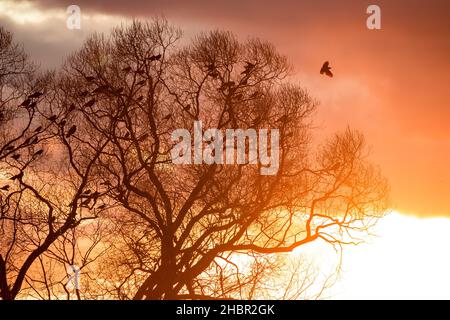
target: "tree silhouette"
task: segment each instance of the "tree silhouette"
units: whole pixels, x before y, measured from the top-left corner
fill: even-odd
[[[313,241],[322,240],[338,248],[355,242],[386,212],[387,182],[367,159],[367,150],[362,134],[348,128],[317,146],[312,143],[313,119],[317,104],[302,87],[291,80],[291,68],[286,57],[278,53],[273,45],[255,38],[240,42],[231,32],[215,31],[201,34],[190,41],[183,40],[181,31],[161,18],[150,23],[135,21],[130,25],[115,28],[109,36],[98,34],[91,35],[81,49],[70,56],[58,73],[39,75],[32,68],[13,98],[2,102],[2,108],[15,111],[2,123],[1,166],[10,187],[1,190],[0,292],[3,299],[13,299],[20,294],[45,299],[73,297],[65,286],[67,265],[79,265],[83,271],[83,288],[75,291],[77,299],[215,299],[272,297],[270,286],[286,269],[286,253]],[[228,129],[239,130],[248,135],[241,146],[245,147],[245,161],[238,162],[238,139],[231,150],[236,152],[230,162],[175,163],[172,150],[180,143],[171,135],[182,128],[193,138],[200,120],[203,134],[212,128],[224,133]],[[293,266],[282,298],[298,297],[314,280],[308,267]],[[252,133],[268,132],[268,155],[278,154],[276,170],[266,174],[271,165],[252,149]],[[222,134],[201,143],[205,155],[215,159],[223,153],[232,154]],[[273,144],[275,137],[270,133],[279,132],[279,145]],[[257,137],[258,147],[263,145],[261,136]],[[194,138],[188,147],[198,147]],[[196,156],[194,152],[177,156]],[[44,93],[33,98],[33,92]]]
[[[108,197],[109,205],[115,207],[100,217],[115,227],[110,252],[102,263],[113,267],[102,269],[96,278],[100,278],[106,294],[123,299],[184,299],[244,297],[253,296],[262,282],[257,268],[277,268],[268,256],[289,251],[320,238],[336,246],[354,242],[351,232],[366,230],[374,220],[384,214],[387,191],[386,183],[375,168],[366,161],[366,150],[362,135],[349,129],[331,139],[315,152],[310,142],[312,115],[317,105],[304,89],[288,80],[290,68],[286,58],[278,53],[272,45],[258,39],[241,42],[230,32],[215,31],[202,34],[186,45],[180,45],[181,32],[162,19],[149,24],[136,21],[128,27],[115,28],[110,37],[94,35],[88,39],[81,50],[72,55],[65,66],[58,86],[62,91],[60,105],[75,105],[70,121],[78,124],[75,137],[82,146],[103,146],[94,168],[98,179],[94,190]],[[177,141],[172,141],[171,133],[179,128],[188,129],[193,136],[193,121],[202,121],[203,128],[232,129],[278,129],[280,133],[279,167],[276,175],[261,175],[262,164],[173,164],[170,153]],[[246,275],[232,259],[242,253],[253,262]]]

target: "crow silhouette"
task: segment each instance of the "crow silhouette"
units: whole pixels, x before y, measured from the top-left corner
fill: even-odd
[[[22,171],[16,175],[13,176],[9,179],[13,181],[19,179],[20,179],[24,176],[24,172]]]
[[[92,107],[95,103],[97,101],[94,99],[89,100],[87,103],[85,103],[83,107],[86,108]]]
[[[29,99],[24,100],[21,105],[21,106],[26,107],[28,107],[30,105],[31,101],[31,99],[27,98]]]
[[[96,78],[93,76],[86,76],[85,79],[90,82],[94,81]]]
[[[330,68],[329,63],[327,60],[323,65],[320,71],[320,74],[324,74],[330,77],[333,77],[333,73],[331,71],[331,66]]]
[[[42,155],[44,151],[45,150],[41,149],[37,151],[33,154],[33,157],[36,157]]]
[[[124,72],[130,72],[132,68],[129,66],[126,67],[121,70]]]
[[[35,92],[32,94],[27,98],[32,99],[38,98],[44,94],[40,92]]]
[[[38,133],[42,130],[42,126],[40,126],[36,128],[35,131],[37,133]]]
[[[66,135],[66,138],[68,138],[73,135],[76,131],[77,128],[76,125],[73,125],[68,131]]]
[[[0,188],[0,189],[5,191],[9,191],[10,186],[8,185],[6,185]]]
[[[13,154],[15,155],[11,156],[14,160],[18,160],[19,159],[21,155],[19,154]]]
[[[51,121],[55,121],[57,119],[57,115],[53,115],[48,119]]]

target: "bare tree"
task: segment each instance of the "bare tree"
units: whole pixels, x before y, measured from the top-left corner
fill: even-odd
[[[99,218],[115,231],[108,252],[97,266],[96,287],[109,297],[124,299],[256,298],[265,285],[261,277],[270,269],[273,273],[281,267],[269,257],[288,252],[307,243],[321,239],[337,247],[359,241],[355,234],[367,230],[386,210],[387,185],[376,168],[368,163],[363,135],[348,128],[316,149],[311,145],[312,119],[317,104],[302,87],[289,81],[290,67],[285,57],[279,54],[271,44],[254,38],[240,43],[232,33],[218,31],[202,34],[186,45],[180,44],[181,32],[162,19],[149,24],[135,21],[132,25],[115,29],[110,36],[94,35],[68,61],[57,84],[58,98],[52,103],[62,110],[71,105],[70,122],[76,124],[76,149],[69,153],[70,163],[80,170],[95,171],[96,180],[92,190],[107,197],[106,203],[115,210],[107,210]],[[202,121],[204,132],[207,128],[253,130],[278,129],[280,134],[279,165],[276,175],[260,175],[265,165],[249,163],[251,152],[247,149],[247,162],[242,164],[173,164],[171,155],[174,145],[171,135],[176,129],[185,128],[193,135],[194,121]],[[236,261],[237,255],[248,255],[253,262],[248,272],[243,272],[242,261]],[[88,211],[94,212],[97,205],[88,205]],[[84,181],[77,190],[81,190],[88,184]],[[209,146],[215,142],[210,141],[202,146]]]

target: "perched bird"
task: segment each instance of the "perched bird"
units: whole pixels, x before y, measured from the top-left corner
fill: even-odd
[[[246,61],[246,66],[244,67],[244,71],[240,73],[243,74],[249,74],[256,66],[256,65],[250,62]]]
[[[69,113],[75,110],[76,106],[72,103],[69,107],[68,111],[67,112]]]
[[[29,143],[34,144],[38,143],[39,139],[37,136]]]
[[[83,91],[78,95],[83,98],[87,96],[89,93],[89,91],[85,90]]]
[[[148,60],[153,61],[157,61],[161,59],[162,55],[160,54],[156,55],[152,55],[152,56],[148,58]]]
[[[5,151],[10,151],[14,149],[15,148],[14,145],[9,145],[11,146],[7,146],[5,149]]]
[[[13,159],[17,161],[17,159],[18,161],[21,156],[20,154],[13,154],[15,155],[11,156]]]
[[[189,111],[191,107],[191,105],[189,104],[185,106],[182,108],[186,111]]]
[[[48,119],[51,121],[55,121],[57,119],[57,115],[53,115]]]
[[[83,207],[88,207],[91,200],[92,199],[88,198],[82,202],[81,205]]]
[[[26,107],[28,107],[30,105],[31,101],[31,99],[27,98],[29,99],[24,100],[21,105],[21,106]]]
[[[27,98],[32,99],[38,98],[44,94],[40,92],[35,92],[32,94]]]
[[[93,76],[86,76],[85,79],[90,82],[94,81],[96,78]]]
[[[130,72],[132,68],[129,66],[126,67],[121,70],[124,72]]]
[[[138,102],[142,101],[144,97],[142,95],[140,96],[135,100]]]
[[[166,121],[170,119],[171,118],[171,114],[166,115],[163,119],[164,120],[166,120]]]
[[[114,91],[118,94],[122,93],[124,91],[124,87],[121,87],[117,89]]]
[[[76,131],[77,128],[76,125],[73,125],[68,131],[66,135],[66,138],[68,138],[73,135]]]
[[[42,126],[40,126],[36,128],[34,132],[38,133],[42,130]]]
[[[330,68],[329,63],[327,60],[323,65],[320,71],[320,74],[324,74],[330,77],[333,77],[333,73],[331,71],[331,66]]]
[[[41,149],[37,151],[33,154],[33,157],[36,157],[42,155],[44,151],[45,150]]]
[[[29,144],[32,138],[33,137],[29,137],[22,143],[25,145]]]
[[[81,194],[86,195],[88,195],[92,192],[90,191],[92,190],[88,189],[86,190]]]
[[[29,108],[33,109],[37,106],[37,102],[36,101],[32,101],[34,102],[31,102],[27,108]]]
[[[24,176],[24,172],[22,171],[16,175],[13,176],[9,179],[13,181],[19,179],[19,180]]]
[[[87,103],[84,104],[83,108],[87,108],[91,107],[95,104],[96,100],[94,99],[89,100]]]
[[[230,81],[223,83],[221,87],[218,89],[222,91],[226,89],[234,86],[235,84],[235,82],[233,81]]]
[[[8,185],[4,185],[4,186],[0,188],[0,189],[5,191],[9,191],[10,186]]]
[[[129,138],[130,134],[130,132],[126,132],[126,134],[124,136],[125,139]]]
[[[149,134],[143,134],[138,140],[138,141],[142,141],[148,138],[149,136]]]
[[[108,89],[108,86],[104,85],[100,86],[93,90],[92,93],[95,94],[99,93],[104,92]]]

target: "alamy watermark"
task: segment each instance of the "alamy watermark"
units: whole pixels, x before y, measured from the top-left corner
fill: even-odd
[[[171,149],[171,160],[175,164],[261,164],[260,175],[274,175],[278,172],[279,166],[279,129],[259,129],[258,131],[254,129],[227,129],[223,131],[215,128],[206,129],[203,134],[202,121],[194,121],[193,144],[190,131],[186,129],[178,129],[172,132],[171,138],[173,142],[179,142]]]
[[[79,290],[80,288],[80,275],[81,269],[76,265],[68,265],[66,269],[68,277],[68,282],[67,280],[66,288],[70,290]]]

